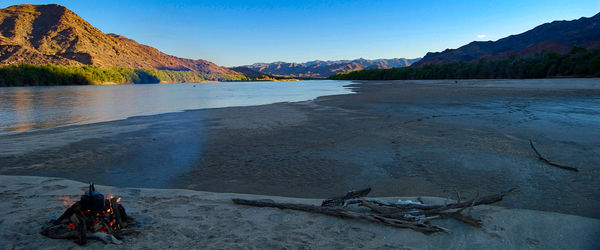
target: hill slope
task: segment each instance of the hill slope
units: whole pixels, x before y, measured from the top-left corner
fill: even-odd
[[[294,77],[310,77],[323,78],[338,73],[371,68],[396,68],[409,66],[421,58],[413,59],[406,59],[402,58],[369,60],[360,58],[361,59],[349,60],[327,61],[318,60],[301,63],[289,63],[285,62],[263,63],[256,63],[251,65],[243,66],[255,71],[272,75]]]
[[[472,42],[457,49],[448,49],[442,52],[427,53],[425,57],[420,61],[414,64],[414,66],[443,63],[456,62],[468,62],[483,58],[505,58],[511,55],[519,56],[535,54],[545,50],[551,50],[561,53],[566,53],[574,46],[582,46],[589,49],[600,48],[600,13],[592,17],[588,18],[584,17],[576,20],[568,21],[556,21],[549,23],[543,24],[523,33],[500,39],[494,42],[490,41],[484,42]]]
[[[240,74],[205,60],[198,60],[186,59],[168,55],[152,47],[140,44],[135,41],[116,34],[105,34],[71,11],[60,5],[51,4],[49,5],[16,5],[0,10],[0,65],[19,64],[23,63],[41,65],[50,63],[64,65],[96,65],[101,67],[120,66],[118,67],[182,70],[201,72],[209,74]]]
[[[261,73],[257,71],[248,68],[246,67],[241,66],[237,67],[234,67],[228,68],[232,70],[240,73],[247,77],[258,80],[267,80],[276,79],[275,77],[269,74]]]

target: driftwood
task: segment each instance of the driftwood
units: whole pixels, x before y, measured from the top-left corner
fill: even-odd
[[[356,191],[353,190],[346,193],[348,194],[345,195],[340,197],[336,197],[324,200],[321,205],[322,206],[326,207],[327,206],[337,206],[342,205],[348,200],[366,196],[370,193],[371,189],[370,187],[368,188]]]
[[[578,172],[578,169],[573,167],[563,165],[552,162],[547,159],[541,155],[535,147],[532,141],[533,140],[529,140],[531,148],[532,148],[540,160],[548,164],[549,165],[563,169],[573,171]]]
[[[283,209],[290,209],[322,214],[344,218],[364,220],[395,227],[403,228],[407,228],[425,233],[444,232],[449,232],[447,229],[431,224],[429,220],[444,218],[454,219],[476,227],[481,227],[481,221],[470,216],[461,214],[466,209],[475,206],[494,203],[502,200],[504,196],[518,191],[513,188],[499,193],[490,195],[461,202],[460,201],[443,205],[435,205],[412,202],[404,202],[400,201],[396,203],[370,198],[361,197],[370,192],[370,188],[362,190],[348,192],[345,196],[324,200],[321,206],[290,203],[280,203],[269,200],[257,200],[233,199],[234,204],[247,205],[261,207],[271,207]],[[356,204],[371,209],[368,211],[352,211],[347,207],[352,204]]]
[[[351,219],[356,219],[365,220],[390,226],[402,228],[408,228],[425,233],[442,232],[449,232],[445,229],[434,225],[428,225],[423,223],[403,221],[372,214],[367,214],[351,211],[341,208],[335,208],[303,204],[285,203],[278,203],[271,200],[257,200],[235,199],[231,199],[235,204],[246,205],[261,207],[273,207],[283,209],[288,209],[304,211]]]
[[[406,212],[411,210],[417,212],[411,212],[414,214],[428,214],[440,212],[447,210],[473,206],[491,204],[502,200],[504,196],[518,191],[516,190],[518,189],[512,188],[499,193],[486,196],[476,199],[468,200],[468,201],[452,203],[443,205],[435,205],[419,203],[396,203],[368,198],[348,200],[345,204],[361,204],[365,201],[371,202],[381,207],[383,207],[381,211],[385,210],[388,213],[393,213]]]

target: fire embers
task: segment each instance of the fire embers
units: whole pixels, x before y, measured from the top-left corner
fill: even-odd
[[[51,238],[60,239],[76,239],[75,242],[82,245],[86,243],[88,238],[99,239],[105,243],[122,244],[120,240],[123,235],[136,234],[140,232],[132,229],[127,229],[128,225],[133,222],[133,218],[128,216],[123,206],[119,203],[121,199],[111,195],[105,200],[103,195],[95,191],[93,184],[90,184],[89,191],[82,195],[80,200],[71,205],[57,220],[50,221],[42,227],[41,234]]]

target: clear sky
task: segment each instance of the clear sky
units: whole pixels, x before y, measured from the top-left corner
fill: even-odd
[[[600,0],[563,0],[529,1],[525,0],[479,1],[414,1],[392,0],[339,1],[315,0],[189,1],[127,0],[79,0],[31,1],[1,0],[0,8],[16,4],[28,3],[32,4],[53,3],[64,5],[104,32],[120,34],[175,56],[196,59],[205,59],[227,67],[261,62],[285,61],[290,62],[301,62],[318,59],[323,60],[353,59],[362,57],[367,59],[400,57],[411,58],[421,57],[430,51],[439,51],[449,48],[456,48],[475,40],[496,40],[506,36],[523,32],[543,23],[555,20],[567,20],[593,16],[600,11]]]

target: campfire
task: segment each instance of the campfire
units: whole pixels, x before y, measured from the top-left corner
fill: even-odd
[[[126,214],[125,208],[119,203],[122,197],[109,196],[105,199],[104,195],[96,191],[93,183],[90,183],[89,190],[84,193],[79,200],[73,204],[56,220],[51,220],[44,225],[42,229],[41,234],[48,237],[58,239],[75,239],[75,242],[81,245],[86,244],[88,238],[98,239],[106,243],[121,244],[122,235],[135,234],[140,233],[137,230],[127,229],[128,226],[134,219]]]

